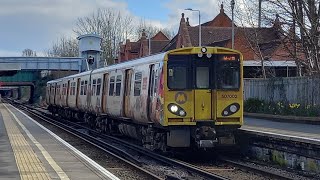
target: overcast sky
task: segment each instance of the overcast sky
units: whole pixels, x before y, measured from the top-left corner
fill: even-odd
[[[213,19],[219,12],[220,7],[219,2],[224,2],[224,0],[160,0],[0,0],[0,56],[21,56],[23,50],[27,48],[34,50],[40,55],[51,47],[52,43],[62,36],[67,36],[75,37],[73,31],[77,18],[82,17],[89,16],[99,8],[111,8],[131,16],[138,21],[142,18],[147,22],[158,26],[170,28],[176,32],[183,11],[186,15],[185,16],[190,18],[190,25],[198,25],[198,13],[183,10],[186,8],[200,9],[201,13],[201,21],[202,23]],[[230,2],[226,0],[225,4]]]

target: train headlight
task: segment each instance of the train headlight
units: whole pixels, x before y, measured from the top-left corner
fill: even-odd
[[[170,111],[174,113],[176,113],[178,110],[178,106],[177,105],[173,105],[170,107]]]
[[[185,116],[186,113],[184,112],[186,111],[180,110],[179,113],[180,116]]]
[[[233,103],[231,104],[222,110],[221,115],[224,116],[229,116],[239,111],[240,108],[240,104],[238,103]]]
[[[201,47],[201,51],[202,53],[206,53],[207,52],[207,48],[205,47]]]
[[[230,107],[230,111],[233,113],[235,113],[237,110],[237,106],[235,105],[231,105]]]
[[[176,104],[172,103],[171,102],[168,106],[168,110],[172,113],[178,116],[184,117],[185,115],[186,117],[186,112],[183,108]]]

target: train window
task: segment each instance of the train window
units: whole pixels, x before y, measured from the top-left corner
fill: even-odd
[[[155,71],[153,68],[151,74],[150,85],[149,92],[150,96],[153,96],[154,83]]]
[[[239,66],[231,66],[227,64],[225,64],[219,69],[218,84],[218,88],[221,89],[238,89],[240,86],[240,70]]]
[[[109,93],[109,96],[113,96],[114,91],[115,77],[116,76],[111,76],[113,77],[110,77]]]
[[[141,90],[142,73],[143,72],[137,72],[136,74],[135,72],[135,76],[134,89],[134,96],[140,96]]]
[[[91,89],[92,95],[91,93],[92,96],[96,94],[96,84],[97,82],[95,78],[92,83],[92,91]]]
[[[156,70],[154,74],[154,89],[153,90],[154,96],[156,96],[158,84],[158,70]]]
[[[76,95],[76,82],[74,82],[73,93],[73,95]]]
[[[209,67],[196,67],[196,87],[199,88],[207,88],[205,89],[209,88]]]
[[[80,90],[80,95],[83,95],[84,93],[84,81],[81,81]]]
[[[121,88],[121,80],[122,76],[120,75],[118,75],[116,79],[116,93],[115,94],[116,96],[120,96]]]
[[[168,87],[171,89],[186,89],[187,87],[187,67],[183,66],[179,64],[170,64],[168,68]]]
[[[75,82],[71,82],[71,86],[70,95],[75,95]]]
[[[63,96],[64,95],[68,94],[66,93],[67,91],[67,84],[64,84]]]
[[[96,95],[99,96],[100,95],[101,87],[101,79],[100,77],[97,81],[97,86]]]
[[[83,95],[86,95],[87,93],[87,87],[88,81],[86,79],[84,82],[84,91]]]

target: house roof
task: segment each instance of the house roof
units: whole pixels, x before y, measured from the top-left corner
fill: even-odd
[[[231,27],[201,27],[201,44],[203,45],[207,45],[211,44],[215,42],[225,41],[226,40],[231,39],[231,35],[232,31]],[[192,45],[197,46],[199,43],[199,27],[188,27],[188,30],[191,42]]]
[[[160,40],[162,41],[151,40],[151,45],[150,43],[151,51],[152,55],[154,53],[162,52],[160,51],[171,41],[167,40]]]

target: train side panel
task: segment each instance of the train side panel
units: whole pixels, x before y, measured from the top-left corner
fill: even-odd
[[[62,80],[59,81],[55,83],[56,91],[54,98],[54,105],[59,106],[60,108],[61,96],[61,84]]]
[[[91,74],[88,74],[78,77],[78,84],[79,90],[76,101],[77,101],[77,108],[83,111],[86,111],[88,108],[88,95],[87,97],[89,87],[90,75]]]
[[[96,73],[91,75],[91,85],[90,90],[91,88],[91,93],[87,95],[89,95],[90,96],[89,109],[91,113],[93,113],[97,114],[101,112],[101,106],[102,88],[102,83],[103,85],[102,78],[102,73]]]
[[[68,107],[74,109],[76,109],[76,97],[77,89],[76,82],[77,84],[76,78],[70,78],[69,81],[70,81],[69,84],[69,92],[67,102],[68,100]]]
[[[118,116],[116,117],[122,116],[123,107],[122,109],[123,103],[123,94],[124,74],[122,70],[115,70],[117,71],[113,71],[109,72],[108,79],[109,79],[108,90],[106,105],[107,114],[108,114],[111,116]]]
[[[69,79],[63,79],[62,83],[61,84],[61,100],[60,104],[61,102],[60,106],[63,107],[68,107],[68,95],[69,83]]]

